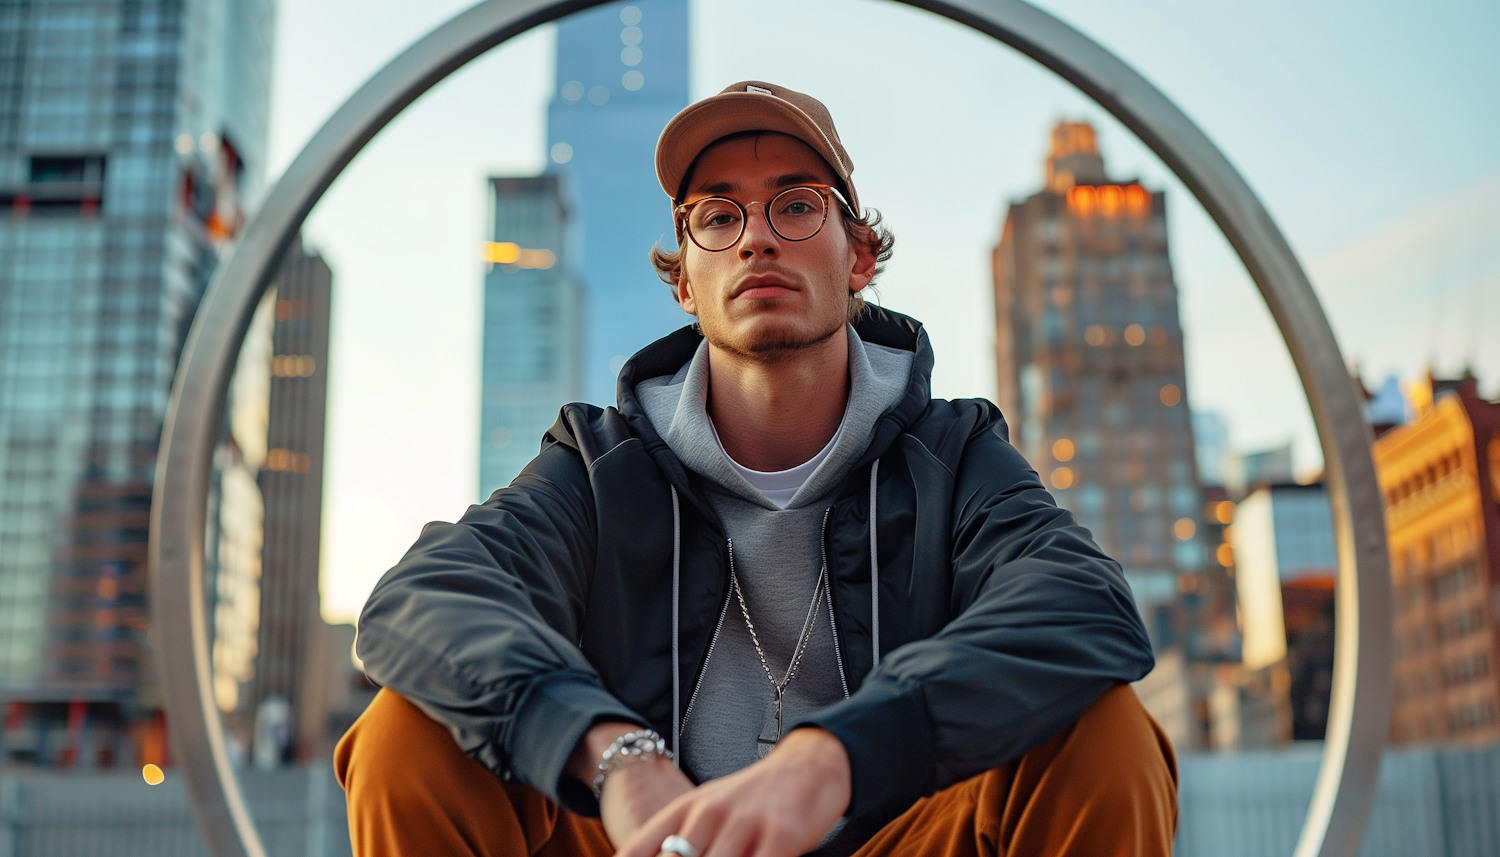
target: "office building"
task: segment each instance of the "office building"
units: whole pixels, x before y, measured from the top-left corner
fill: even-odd
[[[1380,437],[1392,429],[1406,424],[1409,420],[1409,404],[1405,396],[1401,391],[1398,378],[1393,375],[1388,377],[1377,387],[1373,389],[1366,386],[1356,367],[1354,378],[1357,390],[1363,403],[1363,410],[1366,418],[1373,428],[1376,437]]]
[[[1396,606],[1394,646],[1395,705],[1391,736],[1394,743],[1439,742],[1485,743],[1500,739],[1500,684],[1495,674],[1500,658],[1500,490],[1500,404],[1481,400],[1472,375],[1452,382],[1428,379],[1410,390],[1415,418],[1410,424],[1392,428],[1375,442],[1374,455],[1384,499]]]
[[[1227,478],[1232,454],[1230,449],[1228,427],[1225,421],[1219,414],[1210,411],[1198,412],[1194,411],[1191,415],[1199,477],[1203,486],[1228,486]]]
[[[1200,538],[1202,502],[1185,383],[1177,295],[1168,253],[1165,195],[1132,182],[1109,179],[1091,125],[1065,122],[1054,127],[1044,189],[1010,205],[993,261],[999,402],[1010,423],[1012,438],[1063,506],[1074,511],[1103,547],[1123,564],[1158,650],[1175,643],[1168,606],[1184,583],[1179,577],[1199,574],[1205,566]]]
[[[94,766],[164,758],[166,743],[147,638],[146,542],[157,447],[176,365],[192,315],[223,250],[256,200],[264,167],[273,10],[272,0],[220,0],[214,3],[146,2],[0,3],[0,697],[5,703],[4,755],[13,763]]]
[[[264,723],[283,704],[288,715],[285,746],[252,748],[255,758],[284,761],[324,749],[327,713],[319,704],[321,672],[310,667],[326,633],[320,612],[319,570],[332,274],[322,257],[297,243],[284,256],[271,296],[274,319],[269,360],[269,403],[264,460],[258,476],[264,504],[264,543],[258,602],[257,651],[247,699],[239,707],[246,721]]]
[[[654,170],[654,146],[665,124],[688,103],[688,0],[640,0],[629,5],[611,4],[572,15],[557,25],[556,95],[548,110],[549,171],[569,179],[572,209],[581,237],[579,269],[587,291],[586,334],[583,338],[583,398],[602,406],[616,403],[615,377],[626,359],[646,344],[690,322],[652,269],[647,256],[654,243],[674,247],[670,203],[657,182]]]
[[[1287,443],[1277,447],[1231,456],[1229,471],[1229,485],[1234,492],[1242,497],[1258,487],[1276,484],[1289,484],[1295,482],[1291,444]]]
[[[483,248],[488,269],[485,280],[480,451],[480,500],[509,483],[537,453],[542,435],[555,421],[561,405],[581,398],[584,309],[582,288],[572,260],[576,259],[573,215],[565,195],[566,178],[554,173],[536,177],[490,179],[494,199],[492,238]]]
[[[1290,721],[1279,731],[1281,740],[1319,740],[1324,737],[1332,682],[1334,631],[1334,591],[1338,561],[1329,501],[1323,483],[1261,485],[1236,505],[1231,539],[1243,637],[1243,665],[1249,671],[1269,671],[1271,688],[1284,695]]]
[[[657,243],[673,246],[669,203],[654,178],[654,148],[661,130],[688,100],[687,0],[642,0],[633,4],[612,4],[572,15],[557,25],[556,94],[548,110],[548,170],[543,177],[492,178],[495,229],[484,251],[486,263],[479,498],[509,483],[537,452],[541,437],[564,403],[581,400],[614,405],[616,375],[631,353],[689,321],[649,265],[648,250]]]

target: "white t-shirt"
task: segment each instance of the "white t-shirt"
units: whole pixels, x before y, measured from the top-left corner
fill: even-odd
[[[847,410],[837,430],[824,447],[808,461],[787,470],[772,472],[757,471],[744,467],[732,458],[725,449],[715,427],[714,436],[719,448],[734,469],[753,487],[780,509],[785,509],[796,493],[831,452],[842,433],[848,414]]]

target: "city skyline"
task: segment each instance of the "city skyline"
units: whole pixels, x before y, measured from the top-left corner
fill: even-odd
[[[1044,5],[1102,41],[1165,90],[1221,145],[1264,199],[1308,267],[1348,356],[1375,382],[1392,370],[1411,375],[1435,352],[1440,371],[1457,371],[1474,318],[1481,322],[1476,366],[1482,378],[1500,378],[1500,345],[1491,298],[1472,284],[1494,281],[1500,162],[1484,141],[1500,136],[1496,116],[1471,108],[1493,100],[1496,59],[1478,47],[1500,28],[1494,9],[1474,3],[1408,23],[1392,7],[1372,6],[1351,21],[1350,38],[1312,44],[1307,31],[1264,26],[1289,9],[1205,10],[1163,1],[1129,10],[1078,0]],[[796,12],[815,26],[840,26],[883,63],[854,71],[827,60],[779,80],[827,100],[854,155],[863,196],[886,212],[899,239],[882,291],[882,302],[926,321],[939,351],[934,390],[940,395],[995,394],[984,379],[987,247],[1005,203],[1036,184],[1040,136],[1060,115],[1093,121],[1124,174],[1137,174],[1181,199],[1169,221],[1183,305],[1189,380],[1198,406],[1223,413],[1236,449],[1263,449],[1294,440],[1303,471],[1318,463],[1306,406],[1269,317],[1238,263],[1185,190],[1122,128],[1047,73],[959,26],[897,6],[837,2]],[[331,417],[328,610],[350,619],[368,587],[428,519],[452,519],[474,493],[474,428],[455,434],[454,425],[477,426],[478,280],[473,249],[485,223],[482,176],[543,169],[546,103],[553,97],[551,31],[543,28],[482,59],[412,107],[363,154],[311,218],[309,236],[359,288],[337,308]],[[351,15],[332,0],[284,9],[278,69],[278,100],[273,163],[282,164],[350,90],[414,37],[466,5],[458,2]],[[708,95],[734,79],[772,77],[787,64],[767,23],[720,2],[692,5],[693,97]],[[385,348],[398,319],[403,329],[426,331],[419,350]],[[391,216],[383,203],[396,194],[420,220]],[[892,101],[916,112],[917,121],[889,122]],[[1237,33],[1254,31],[1266,51],[1243,51]],[[1342,6],[1307,11],[1313,22],[1340,19]],[[1410,61],[1378,64],[1373,58],[1394,51]],[[386,404],[396,389],[405,406],[398,416]],[[922,196],[927,187],[943,191],[941,207]],[[389,463],[377,472],[355,466],[363,459]],[[911,152],[943,152],[943,158],[912,161]],[[1458,32],[1448,22],[1461,17],[1473,23]],[[367,539],[370,524],[392,536]],[[420,283],[422,302],[402,293]]]

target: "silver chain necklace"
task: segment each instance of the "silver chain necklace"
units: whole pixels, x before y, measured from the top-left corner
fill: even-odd
[[[827,586],[827,568],[825,564],[820,570],[811,604],[787,671],[780,683],[775,678],[759,640],[734,568],[733,539],[728,542],[731,583],[762,668],[775,693],[775,698],[768,706],[761,733],[758,739],[757,752],[759,758],[766,756],[779,741],[782,734],[782,710],[785,691],[795,676],[801,661],[807,650]]]

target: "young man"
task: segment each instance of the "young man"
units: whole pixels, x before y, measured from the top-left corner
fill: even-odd
[[[433,524],[374,591],[361,617],[358,651],[371,678],[385,688],[341,743],[336,759],[358,854],[790,857],[811,851],[867,856],[1169,855],[1176,817],[1172,749],[1126,685],[1151,669],[1151,649],[1120,569],[1066,511],[1058,509],[1007,437],[1005,421],[990,402],[930,399],[931,347],[919,323],[859,300],[890,252],[890,235],[860,209],[849,158],[822,103],[772,84],[746,81],[684,109],[658,142],[657,175],[673,201],[679,251],[652,255],[694,324],[644,348],[619,373],[618,408],[567,405],[525,472],[455,524]]]

